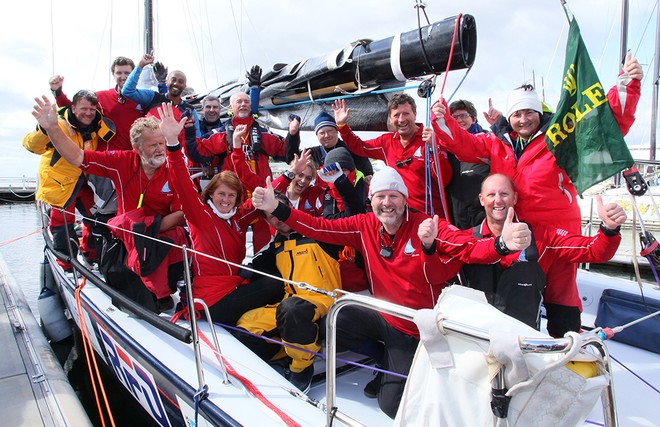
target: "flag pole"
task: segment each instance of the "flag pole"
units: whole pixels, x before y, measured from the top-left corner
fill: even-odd
[[[567,4],[566,0],[560,0],[560,2],[562,6],[568,21],[569,21],[569,24],[573,18],[574,17]]]
[[[650,142],[650,160],[656,160],[656,136],[657,128],[658,106],[660,70],[660,9],[656,11],[657,18],[656,27],[655,61],[654,59],[653,80],[652,109]]]

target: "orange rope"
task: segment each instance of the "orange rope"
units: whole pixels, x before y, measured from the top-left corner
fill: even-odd
[[[103,410],[99,398],[97,389],[100,388],[108,417],[112,426],[115,427],[115,423],[98,367],[94,351],[91,342],[88,329],[83,314],[81,298],[81,292],[86,283],[86,278],[83,277],[82,281],[75,291],[75,296],[76,306],[78,313],[78,317],[85,354],[95,399],[102,425],[104,427],[106,426]],[[98,387],[95,381],[98,380]],[[92,370],[92,362],[94,366]]]
[[[41,230],[42,229],[37,229],[25,235],[0,243],[0,247],[2,247],[20,240],[40,232]]]

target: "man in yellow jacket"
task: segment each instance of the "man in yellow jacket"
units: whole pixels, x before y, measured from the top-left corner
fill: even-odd
[[[65,225],[69,227],[69,235],[73,235],[74,210],[76,206],[84,216],[88,216],[89,210],[94,204],[93,192],[86,184],[86,179],[79,168],[68,163],[53,146],[46,132],[37,124],[37,129],[24,137],[23,146],[31,152],[42,155],[38,171],[39,186],[36,194],[36,198],[52,206],[50,214],[50,229],[53,236],[56,250],[68,253],[66,245],[67,237]],[[74,95],[71,106],[60,109],[59,113],[60,117],[59,124],[63,131],[82,149],[96,150],[100,140],[107,142],[115,135],[114,123],[101,115],[97,109],[98,99],[93,91],[81,90]],[[90,251],[86,247],[86,239],[83,239],[83,253]],[[70,213],[65,219],[64,212]],[[71,267],[64,264],[65,269]]]

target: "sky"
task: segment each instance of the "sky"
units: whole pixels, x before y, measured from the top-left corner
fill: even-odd
[[[266,69],[276,63],[293,63],[339,49],[358,39],[378,40],[418,28],[415,0],[304,1],[300,0],[154,0],[156,58],[172,69],[179,69],[187,73],[188,83],[198,93],[205,93],[233,79],[239,78],[255,63]],[[22,148],[21,139],[37,125],[31,114],[34,96],[49,95],[48,78],[54,74],[64,75],[64,91],[70,95],[81,89],[103,90],[114,85],[109,70],[111,61],[118,55],[130,57],[137,63],[144,52],[143,29],[143,0],[56,1],[48,0],[13,2],[0,27],[0,67],[5,75],[0,92],[0,177],[35,176],[39,157]],[[477,28],[477,50],[475,64],[465,78],[465,70],[450,71],[443,93],[446,99],[457,89],[453,99],[470,99],[480,111],[486,111],[489,97],[500,110],[505,109],[508,92],[522,84],[534,82],[552,107],[558,104],[568,24],[559,0],[473,0],[449,1],[427,0],[425,10],[430,22],[436,22],[462,13],[475,16]],[[620,0],[573,0],[568,3],[580,26],[585,43],[604,87],[609,88],[615,83],[620,61]],[[654,53],[656,0],[630,1],[628,47],[643,65],[645,76],[636,122],[626,139],[630,146],[649,144]],[[445,75],[440,75],[433,99],[437,99]],[[314,143],[313,134],[303,134],[303,144]],[[419,110],[424,110],[425,100],[418,99]]]

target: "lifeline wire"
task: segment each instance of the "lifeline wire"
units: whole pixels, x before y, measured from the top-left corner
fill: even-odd
[[[182,250],[186,249],[189,252],[217,261],[223,262],[229,265],[267,277],[295,286],[300,289],[308,290],[314,292],[328,296],[334,299],[337,298],[337,291],[328,291],[314,287],[308,283],[304,282],[299,282],[287,279],[264,272],[258,270],[248,266],[236,263],[201,252],[181,245],[177,245],[167,241],[161,240],[155,237],[139,233],[106,223],[93,218],[90,218],[80,215],[80,217],[96,224],[100,224],[116,230],[124,231],[131,234],[140,236],[146,239],[150,240]],[[67,214],[63,209],[53,207],[51,208],[61,210],[65,215]]]

